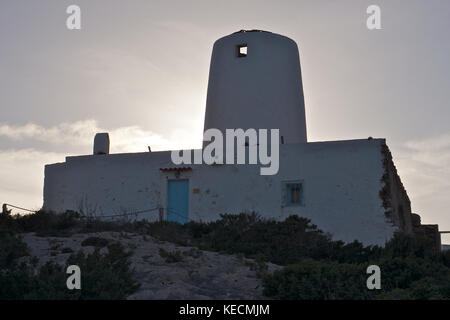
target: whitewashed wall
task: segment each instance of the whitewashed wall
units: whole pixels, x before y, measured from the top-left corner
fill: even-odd
[[[386,218],[379,194],[383,172],[381,148],[383,139],[359,140],[289,144],[280,146],[280,170],[276,176],[263,176],[259,174],[259,165],[191,165],[192,171],[182,172],[179,179],[189,179],[189,219],[207,221],[218,219],[220,213],[235,213],[256,211],[264,217],[284,219],[293,213],[308,218],[321,229],[332,234],[333,238],[349,242],[357,239],[366,244],[384,245],[391,237],[396,229]],[[175,179],[175,174],[163,172],[159,168],[174,167],[170,159],[170,152],[155,152],[149,153],[98,155],[67,157],[66,162],[45,166],[44,209],[59,212],[70,210],[94,212],[98,215],[108,215],[157,207],[167,208],[167,179]],[[283,181],[300,180],[304,183],[304,205],[296,207],[283,207]],[[150,220],[158,219],[158,211],[138,216]],[[194,189],[199,189],[199,193],[193,193]]]

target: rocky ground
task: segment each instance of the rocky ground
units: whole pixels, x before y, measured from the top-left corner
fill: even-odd
[[[32,233],[24,234],[23,238],[29,247],[31,255],[39,258],[39,266],[50,260],[63,265],[72,252],[82,251],[89,253],[94,250],[94,246],[81,246],[82,241],[90,237],[98,237],[107,239],[111,242],[117,241],[134,252],[132,258],[132,265],[135,269],[136,280],[142,285],[138,291],[127,298],[130,299],[263,299],[262,290],[262,281],[258,274],[261,269],[261,265],[252,260],[237,256],[199,250],[195,248],[178,246],[168,242],[163,242],[149,236],[118,232],[99,232],[91,233],[76,234],[69,237],[39,237]],[[267,264],[267,272],[272,272],[281,267],[271,264]]]

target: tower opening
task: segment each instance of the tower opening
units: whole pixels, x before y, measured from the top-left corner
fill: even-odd
[[[247,44],[239,44],[241,45],[237,45],[237,57],[246,57],[247,55]]]

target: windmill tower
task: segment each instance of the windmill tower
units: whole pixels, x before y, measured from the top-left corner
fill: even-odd
[[[292,143],[307,142],[305,111],[301,72],[298,49],[297,44],[291,39],[274,33],[256,30],[247,31],[243,30],[219,39],[214,44],[211,61],[207,97],[204,130],[215,128],[221,130],[224,135],[226,129],[280,129],[280,143]]]

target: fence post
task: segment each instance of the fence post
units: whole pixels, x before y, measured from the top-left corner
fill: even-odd
[[[159,208],[159,220],[161,223],[164,219],[164,208]]]
[[[5,202],[2,206],[2,215],[10,215],[12,210],[8,210],[7,208],[7,204]]]

